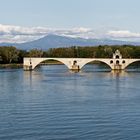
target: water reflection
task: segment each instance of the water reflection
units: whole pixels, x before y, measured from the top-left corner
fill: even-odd
[[[129,73],[127,71],[121,70],[112,70],[111,73],[112,77],[116,78],[119,77],[124,77],[128,76]]]
[[[79,69],[75,70],[77,69],[73,70],[75,69],[71,70],[68,70],[72,73],[77,73],[81,71]]]
[[[101,69],[97,66],[87,66],[88,69],[84,69],[77,73],[74,73],[62,66],[43,66],[31,72],[30,71],[16,70],[8,71],[4,70],[0,71],[0,135],[0,139],[11,140],[9,139],[19,140],[20,138],[28,140],[43,139],[67,139],[69,140],[73,139],[82,140],[86,139],[91,140],[125,139],[132,140],[132,139],[139,140],[140,136],[139,130],[140,128],[140,108],[139,110],[140,102],[140,88],[139,84],[140,78],[140,73],[136,73],[123,71],[111,71],[107,69]]]

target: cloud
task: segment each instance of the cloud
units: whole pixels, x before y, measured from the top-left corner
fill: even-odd
[[[118,31],[110,31],[106,34],[110,37],[113,38],[140,38],[140,33],[136,33],[125,30],[120,30]]]
[[[30,41],[40,38],[49,34],[53,34],[72,37],[77,37],[88,38],[92,36],[94,36],[93,30],[89,29],[90,28],[86,28],[80,27],[82,28],[65,29],[55,29],[44,27],[23,27],[19,26],[5,25],[0,24],[0,42],[9,42],[14,43],[14,42],[18,43]]]
[[[44,36],[47,31],[43,30],[44,29],[37,27],[38,28],[31,27],[33,28],[26,27],[14,26],[8,25],[4,25],[0,24],[0,42],[4,42],[15,43],[15,42],[18,43],[30,41],[40,38],[40,37]]]
[[[50,28],[44,27],[23,27],[19,26],[7,25],[0,24],[0,43],[4,42],[15,43],[20,43],[27,42],[38,39],[49,34],[52,34],[64,36],[76,38],[78,37],[83,38],[90,38],[99,39],[103,38],[114,39],[133,39],[139,38],[140,41],[140,33],[136,33],[125,30],[108,30],[110,31],[102,30],[94,30],[90,28],[86,28],[82,27],[78,28],[66,29]]]
[[[0,35],[1,33],[4,34],[2,33],[9,35],[9,34],[12,35],[41,35],[45,33],[47,31],[45,29],[47,28],[35,27],[37,28],[31,27],[33,28],[27,27],[14,26],[8,25],[4,25],[0,24]]]

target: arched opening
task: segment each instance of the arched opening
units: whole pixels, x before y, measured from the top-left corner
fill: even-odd
[[[77,61],[75,59],[73,62],[73,65],[76,65],[77,63]]]
[[[118,66],[120,64],[119,60],[117,60],[116,63]]]
[[[126,67],[126,71],[140,71],[140,61],[136,61],[130,64]]]
[[[30,57],[30,67],[32,64],[32,62]]]
[[[113,64],[113,60],[112,61],[111,59],[110,64]]]
[[[89,62],[82,67],[82,71],[87,72],[99,72],[102,71],[100,72],[107,71],[111,71],[111,67],[109,66],[110,65],[102,61],[96,60]]]
[[[67,71],[68,69],[68,67],[62,62],[58,60],[54,59],[47,59],[43,61],[42,61],[38,64],[36,65],[34,69],[37,68],[42,69],[40,70],[44,70],[47,71],[45,70],[50,71],[58,72],[61,71]]]
[[[116,59],[119,59],[119,55],[116,55]]]
[[[126,63],[124,59],[122,62],[124,65]]]

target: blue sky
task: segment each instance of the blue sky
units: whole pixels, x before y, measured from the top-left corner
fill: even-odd
[[[97,38],[101,37],[106,38],[111,37],[118,39],[140,40],[140,16],[139,18],[140,10],[140,0],[0,0],[0,35],[10,28],[9,32],[13,31],[14,30],[17,34],[17,26],[24,27],[21,29],[22,31],[30,27],[34,29],[36,27],[40,27],[45,28],[46,34],[51,32],[52,29],[54,34],[55,30],[60,30],[62,35],[62,30],[70,32],[72,30],[71,36],[74,35],[74,29],[78,30],[82,29],[82,32],[84,29],[84,33],[81,37],[95,37],[95,34],[97,34]],[[6,41],[6,34],[5,36],[5,41],[1,36],[0,42]],[[13,38],[10,33],[9,33],[9,40]],[[26,37],[22,35],[26,42]],[[86,36],[86,30],[89,35]],[[15,38],[20,38],[19,36]],[[49,31],[46,30],[49,29]],[[35,36],[38,37],[40,36]]]

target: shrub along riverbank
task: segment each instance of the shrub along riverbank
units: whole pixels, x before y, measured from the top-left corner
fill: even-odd
[[[18,68],[23,68],[23,64],[16,64],[12,63],[14,64],[0,64],[0,67],[1,69],[4,68],[12,69],[15,68],[13,69]]]

